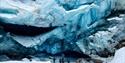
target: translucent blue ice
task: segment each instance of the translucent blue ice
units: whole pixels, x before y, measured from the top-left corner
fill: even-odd
[[[37,49],[35,50],[46,51],[49,53],[50,53],[54,54],[59,52],[62,51],[60,46],[63,46],[59,43],[63,42],[65,43],[64,48],[64,50],[79,50],[84,46],[85,47],[84,49],[86,49],[85,45],[86,43],[83,39],[92,33],[88,30],[90,30],[94,27],[95,27],[101,22],[100,20],[110,14],[110,11],[114,9],[115,5],[115,0],[39,0],[33,1],[27,0],[24,2],[9,0],[0,0],[0,19],[2,19],[1,21],[8,23],[15,24],[23,25],[27,25],[39,27],[49,27],[49,24],[52,23],[52,26],[59,26],[59,27],[52,31],[48,33],[40,35],[36,37],[27,37],[13,36],[11,37],[19,43],[26,47],[33,47]],[[79,47],[79,43],[84,43],[82,44],[84,45]],[[24,41],[23,38],[28,39],[30,39]],[[83,50],[82,51],[85,53],[85,51]],[[27,42],[29,43],[24,43]],[[83,40],[81,40],[82,38]],[[78,41],[82,41],[80,42]],[[71,46],[68,46],[69,45]]]

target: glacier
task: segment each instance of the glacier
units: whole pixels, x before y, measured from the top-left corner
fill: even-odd
[[[13,52],[17,54],[17,55],[21,54],[25,55],[27,54],[31,55],[36,53],[39,52],[45,52],[53,55],[59,53],[67,51],[74,51],[82,53],[88,55],[93,54],[97,54],[101,56],[106,53],[109,54],[114,52],[116,50],[113,48],[118,42],[118,41],[122,40],[124,36],[123,32],[124,32],[124,28],[123,28],[125,23],[123,17],[111,18],[107,19],[106,17],[110,15],[113,10],[117,8],[116,4],[117,0],[34,0],[36,1],[30,0],[0,0],[0,51],[6,51],[0,54],[3,54],[14,55],[9,52]],[[32,30],[32,28],[38,28],[38,30],[42,30],[41,33],[35,36],[28,36],[31,34],[35,33],[37,34],[39,32],[37,31]],[[21,35],[21,31],[23,33],[29,33],[29,35],[25,35]],[[19,31],[20,35],[17,34],[16,31]],[[14,34],[12,30],[16,30]],[[9,27],[6,28],[5,25]],[[13,26],[9,26],[10,24]],[[122,33],[123,35],[119,35]],[[106,51],[103,53],[101,52]],[[28,53],[33,52],[30,54]],[[42,31],[44,31],[46,32],[42,32]]]
[[[95,3],[93,3],[85,5],[82,4],[85,4],[85,1],[84,0],[78,1],[77,0],[73,1],[71,0],[71,2],[69,1],[69,4],[67,1],[65,2],[64,3],[66,3],[67,7],[72,5],[73,4],[72,2],[77,2],[79,3],[73,6],[75,7],[77,6],[79,7],[70,11],[68,11],[57,3],[58,2],[60,1],[49,0],[43,1],[45,0],[38,0],[35,2],[29,2],[29,4],[19,2],[18,0],[17,1],[1,0],[0,5],[1,11],[0,16],[2,20],[3,21],[7,23],[17,24],[24,25],[29,25],[33,26],[42,27],[46,26],[47,27],[51,22],[53,26],[58,26],[64,24],[68,24],[65,22],[73,21],[71,22],[76,22],[72,20],[71,17],[72,16],[74,15],[74,18],[78,18],[77,16],[75,17],[75,15],[86,14],[86,12],[89,17],[88,18],[89,20],[87,21],[89,25],[90,23],[93,21],[97,21],[97,19],[101,18],[102,17],[106,15],[104,14],[108,14],[109,11],[115,7],[113,7],[114,5],[114,1],[110,0],[105,0],[101,2],[102,1],[91,1]],[[92,17],[91,16],[91,15],[97,15]],[[89,3],[88,0],[86,3]],[[61,2],[59,3],[63,3],[63,1]],[[78,6],[79,4],[81,6]],[[91,20],[92,20],[91,22],[90,19]],[[98,10],[99,9],[101,10]],[[46,11],[47,10],[49,11]]]

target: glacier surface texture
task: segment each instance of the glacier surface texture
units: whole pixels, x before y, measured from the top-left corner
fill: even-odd
[[[16,54],[14,55],[18,55],[23,54],[25,55],[30,54],[34,54],[37,52],[43,52],[54,55],[55,54],[67,51],[74,51],[89,55],[92,54],[97,54],[101,56],[103,55],[102,51],[107,51],[111,53],[114,52],[113,46],[125,36],[119,34],[125,31],[123,27],[125,27],[124,25],[125,23],[123,18],[121,17],[112,18],[106,19],[107,16],[111,14],[111,11],[115,9],[116,5],[115,7],[116,0],[33,0],[35,1],[29,0],[0,0],[0,51],[4,51],[0,53],[3,54],[13,55],[15,54],[11,54],[11,52]]]

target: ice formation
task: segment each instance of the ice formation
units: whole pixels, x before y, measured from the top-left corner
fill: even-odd
[[[51,26],[58,26],[56,29],[50,32],[36,36],[35,37],[12,35],[6,37],[10,37],[17,42],[25,47],[29,47],[33,48],[33,47],[37,50],[41,51],[45,51],[52,54],[55,54],[59,52],[67,50],[80,51],[82,48],[82,52],[86,54],[86,50],[88,50],[90,53],[89,49],[96,48],[95,49],[95,50],[102,47],[103,49],[107,46],[103,47],[98,43],[100,42],[91,43],[87,46],[91,47],[88,49],[86,49],[87,47],[85,46],[89,43],[84,40],[87,36],[89,39],[89,35],[93,32],[90,32],[90,30],[94,29],[96,26],[102,22],[103,22],[102,18],[105,17],[110,14],[110,11],[114,9],[115,5],[115,0],[88,0],[90,1],[84,0],[38,0],[34,1],[26,0],[28,1],[8,0],[0,0],[0,16],[1,22],[7,23],[15,25],[15,24],[22,25],[32,26],[39,27],[51,27],[49,26],[51,23]],[[106,32],[107,37],[106,38],[104,37],[102,41],[103,43],[107,45],[107,40],[109,40],[112,36],[113,33],[111,34],[108,32]],[[101,34],[105,35],[102,30],[102,32],[99,32],[99,34],[96,34],[97,36]],[[108,36],[109,33],[111,36],[110,38],[107,38]],[[97,41],[98,41],[102,38],[97,38]],[[63,46],[63,50],[62,51],[61,45],[62,46]],[[62,41],[64,44],[62,45]],[[0,26],[3,27],[4,29],[4,26]],[[10,33],[12,32],[10,31],[9,31]],[[96,46],[98,45],[100,45],[100,46]],[[96,45],[91,45],[94,44]],[[99,51],[101,50],[96,50]],[[29,31],[28,29],[27,31]],[[114,32],[116,31],[112,31]],[[97,45],[95,44],[97,43]],[[91,39],[91,36],[90,37]]]
[[[116,9],[115,3],[118,1],[114,0],[34,0],[36,1],[28,0],[0,0],[0,35],[0,51],[6,51],[1,54],[7,54],[10,52],[18,53],[20,54],[24,54],[25,56],[25,53],[29,54],[29,52],[34,52],[30,54],[34,54],[37,50],[37,52],[45,52],[51,54],[55,54],[66,51],[74,51],[81,52],[88,55],[93,54],[97,54],[101,56],[104,53],[99,53],[102,51],[107,51],[113,53],[114,51],[113,47],[118,43],[118,41],[122,40],[122,37],[124,37],[124,34],[121,35],[119,34],[124,32],[124,28],[123,28],[125,23],[123,17],[111,18],[107,19],[106,17],[110,14],[112,10]],[[29,35],[34,33],[38,33],[39,30],[43,30],[36,36],[26,36],[20,34],[22,33],[29,33]],[[37,30],[33,30],[33,28],[38,28],[38,31]],[[18,31],[20,35],[17,34],[17,32],[15,32]],[[8,30],[6,32],[5,28],[6,29]],[[17,30],[15,31],[11,31],[13,30]]]

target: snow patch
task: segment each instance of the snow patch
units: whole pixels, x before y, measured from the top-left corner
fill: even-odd
[[[125,63],[125,47],[122,48],[116,51],[114,58],[111,62],[108,63]]]
[[[3,62],[0,62],[1,63],[52,63],[49,61],[30,61],[32,62],[28,61],[7,61]]]
[[[115,20],[122,21],[123,19],[124,18],[116,17],[112,17],[114,18],[109,18],[106,20],[110,21]]]

